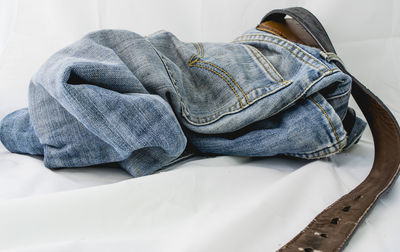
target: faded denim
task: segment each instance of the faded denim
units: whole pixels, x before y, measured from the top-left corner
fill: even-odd
[[[133,176],[139,176],[151,174],[189,155],[201,153],[246,156],[271,156],[279,154],[309,159],[326,157],[349,148],[359,139],[366,125],[358,116],[350,133],[345,131],[342,121],[346,115],[351,87],[351,79],[325,58],[318,49],[294,43],[263,31],[251,29],[229,43],[189,43],[181,41],[171,33],[163,31],[144,37],[133,32],[121,30],[102,30],[91,33],[75,43],[61,50],[50,57],[32,78],[29,88],[29,105],[6,116],[0,123],[0,139],[9,152],[44,155],[44,163],[47,168],[77,167],[116,162]]]

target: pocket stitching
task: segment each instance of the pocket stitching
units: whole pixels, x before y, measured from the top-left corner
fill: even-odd
[[[198,126],[202,126],[211,124],[223,117],[223,116],[233,114],[242,111],[243,109],[239,109],[233,110],[237,105],[237,103],[234,104],[227,109],[227,112],[222,112],[206,117],[200,117],[192,116],[188,113],[185,115],[184,113],[184,117],[192,124]],[[268,96],[277,92],[281,89],[286,87],[286,85],[282,85],[263,94],[257,97],[244,107],[244,109],[254,104],[256,102]],[[256,88],[252,90],[251,90],[246,94],[250,94],[259,90],[266,90],[264,89],[266,88],[262,87],[260,88]],[[186,116],[190,116],[192,118],[197,118],[197,120],[207,120],[204,122],[196,122]],[[209,118],[213,118],[214,119],[209,119]]]
[[[237,102],[231,106],[224,112],[217,113],[206,117],[200,117],[192,115],[188,112],[185,106],[185,113],[183,113],[183,117],[190,123],[193,125],[200,126],[208,125],[218,120],[224,116],[229,114],[236,113],[250,106],[257,101],[276,92],[292,83],[292,81],[285,81],[281,75],[277,73],[282,78],[283,82],[275,81],[278,83],[283,85],[279,86],[274,89],[270,90],[255,99],[250,101],[247,96],[254,91],[258,90],[262,90],[265,88],[257,88],[249,91],[247,94],[238,86],[246,99],[247,103],[243,106],[240,98],[238,99],[240,104],[241,108],[233,109],[239,105]],[[233,78],[223,69],[209,62],[203,61],[199,59],[201,57],[204,56],[204,49],[201,43],[191,43],[196,49],[196,54],[192,55],[189,61],[189,67],[197,66],[208,70],[216,74],[224,80],[238,96],[237,92],[233,88],[225,78],[217,72],[205,66],[199,65],[194,63],[202,63],[211,65],[215,67],[225,74],[234,82]],[[200,55],[199,58],[195,58],[195,57]],[[272,67],[275,71],[274,67]]]
[[[270,76],[274,81],[283,85],[286,85],[290,83],[292,81],[285,81],[283,77],[281,75],[271,63],[258,49],[253,46],[249,45],[243,45],[248,48],[254,56],[255,59],[262,65],[266,72],[268,72]],[[260,58],[261,58],[266,62],[269,67],[268,67],[262,62]],[[275,75],[271,73],[271,69],[275,74]],[[279,78],[281,80],[279,80],[275,78]]]
[[[234,42],[253,42],[251,41],[260,42],[266,42],[270,43],[275,44],[285,49],[290,53],[303,62],[309,65],[315,69],[322,73],[329,71],[329,68],[320,61],[313,56],[306,52],[295,44],[289,41],[285,40],[282,39],[276,36],[268,36],[267,34],[251,33],[252,34],[247,34],[240,36],[233,41]],[[285,43],[294,47],[300,52],[302,53],[309,58],[317,63],[325,69],[323,70],[322,70],[316,66],[315,66],[301,58],[300,56],[295,53],[289,48],[286,46],[274,41],[271,41],[271,39],[277,39]],[[265,39],[257,39],[257,36],[262,37]]]
[[[166,70],[168,75],[171,80],[171,84],[172,83],[174,88],[176,92],[179,97],[180,103],[182,106],[182,111],[183,115],[188,114],[189,114],[188,110],[183,100],[183,98],[181,94],[180,93],[178,85],[177,87],[177,82],[173,76],[173,75],[166,62],[166,61],[163,56],[159,55],[160,58]]]
[[[339,142],[339,138],[336,131],[332,121],[326,112],[318,102],[316,101],[311,97],[310,98],[310,99],[323,113],[329,122],[331,126],[337,142]]]
[[[243,90],[240,86],[235,80],[227,71],[220,67],[210,62],[204,61],[200,59],[200,58],[204,56],[204,49],[201,43],[198,43],[198,47],[195,43],[193,43],[194,47],[195,47],[197,52],[191,58],[189,62],[189,67],[200,67],[208,70],[216,74],[224,80],[229,86],[235,94],[237,97],[242,108],[244,108],[243,104],[240,97],[236,91],[229,82],[229,81],[220,74],[214,70],[208,67],[202,66],[195,63],[202,63],[210,65],[216,68],[226,75],[238,88],[246,99],[247,104],[249,104],[249,101],[247,96]]]
[[[189,64],[190,67],[198,67],[203,68],[207,70],[211,71],[211,72],[216,74],[226,82],[235,94],[236,95],[241,106],[241,108],[245,108],[244,107],[241,101],[240,97],[229,82],[229,81],[220,74],[217,72],[213,70],[212,69],[205,66],[192,64]]]

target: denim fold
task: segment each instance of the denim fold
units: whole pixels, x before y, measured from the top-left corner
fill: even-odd
[[[183,42],[170,32],[162,31],[146,36],[124,30],[101,30],[93,32],[51,56],[40,68],[30,81],[28,107],[12,112],[0,121],[0,140],[10,152],[43,156],[45,166],[54,169],[64,167],[81,167],[115,162],[134,177],[149,175],[188,155],[213,154],[244,156],[265,156],[284,155],[310,159],[327,157],[347,149],[357,142],[366,126],[365,122],[357,116],[350,132],[346,132],[343,123],[347,111],[351,88],[351,78],[330,62],[326,61],[319,49],[295,43],[269,33],[254,28],[245,32],[229,43]]]

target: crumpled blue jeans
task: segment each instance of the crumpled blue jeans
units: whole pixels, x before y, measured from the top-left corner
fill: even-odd
[[[359,139],[367,123],[356,116],[352,130],[345,130],[343,121],[347,113],[351,87],[351,79],[326,58],[318,49],[291,42],[277,36],[254,28],[246,32],[230,43],[189,43],[181,41],[171,33],[163,31],[144,37],[133,32],[121,30],[100,30],[87,35],[75,43],[55,53],[32,78],[29,88],[29,106],[11,113],[2,119],[0,126],[0,139],[9,152],[44,155],[44,163],[47,168],[77,167],[116,162],[133,176],[139,176],[151,174],[189,155],[198,153],[246,156],[271,156],[279,154],[309,159],[323,158],[351,147]]]

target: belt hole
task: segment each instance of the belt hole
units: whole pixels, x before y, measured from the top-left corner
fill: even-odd
[[[333,218],[330,223],[333,224],[338,224],[339,220],[339,218]]]
[[[312,252],[315,250],[312,248],[308,248],[310,247],[306,248],[303,248],[299,247],[298,250],[301,251],[308,252]]]
[[[323,233],[315,232],[314,235],[319,236],[325,238],[329,237],[326,235],[328,234]]]
[[[358,195],[355,199],[354,197],[354,201],[356,201],[362,198],[362,195]]]
[[[342,211],[347,212],[350,210],[351,206],[347,206],[343,208]]]
[[[322,252],[324,251],[314,249],[312,248],[303,248],[299,247],[298,249],[299,251],[312,252]]]

